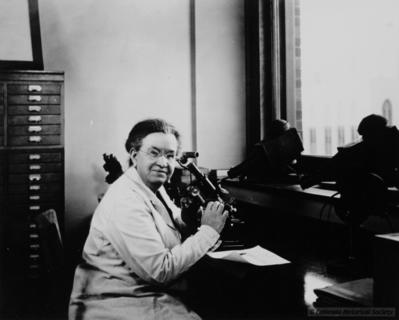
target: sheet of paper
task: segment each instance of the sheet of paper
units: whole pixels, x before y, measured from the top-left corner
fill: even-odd
[[[255,247],[247,249],[235,250],[222,251],[216,252],[209,252],[208,255],[209,256],[216,259],[221,259],[239,262],[253,264],[251,265],[263,266],[283,264],[290,263],[289,261],[275,254],[274,253],[259,246],[255,246]]]

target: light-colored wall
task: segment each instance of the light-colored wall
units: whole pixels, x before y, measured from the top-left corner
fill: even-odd
[[[81,220],[92,213],[97,203],[97,195],[106,190],[102,153],[113,153],[124,165],[127,157],[123,147],[124,141],[132,125],[139,120],[149,117],[162,117],[174,123],[183,134],[183,148],[189,151],[193,146],[191,100],[190,77],[190,0],[40,0],[39,6],[44,64],[46,70],[65,70],[65,107],[66,213],[65,220],[67,237]],[[242,30],[242,0],[196,1],[198,44],[198,61],[196,73],[198,85],[197,134],[201,165],[217,168],[231,166],[242,160],[244,145],[244,68]]]
[[[244,40],[244,0],[201,0],[196,2],[196,55],[197,113],[198,125],[197,132],[198,150],[200,154],[200,163],[206,167],[213,168],[229,168],[237,164],[244,157],[245,137],[245,69]]]

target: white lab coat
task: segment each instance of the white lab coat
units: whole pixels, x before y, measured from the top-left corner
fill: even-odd
[[[69,319],[119,319],[199,319],[199,315],[189,310],[177,297],[185,291],[185,280],[181,275],[206,254],[217,242],[219,235],[214,229],[208,226],[201,226],[197,233],[187,239],[182,244],[180,233],[176,229],[164,205],[142,181],[135,169],[131,167],[116,181],[111,185],[94,213],[88,237],[83,250],[83,262],[76,269],[69,310]],[[167,195],[163,187],[159,190],[168,207],[172,210],[176,224],[181,224],[180,209],[176,207]]]

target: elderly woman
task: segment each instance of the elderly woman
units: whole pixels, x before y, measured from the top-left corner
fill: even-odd
[[[94,213],[88,237],[83,250],[83,261],[76,269],[69,310],[69,319],[199,319],[198,315],[187,307],[181,300],[186,288],[184,273],[214,247],[225,224],[227,213],[220,202],[209,202],[203,212],[200,226],[197,232],[182,242],[179,230],[185,227],[180,215],[180,209],[175,206],[166,193],[163,185],[172,175],[176,162],[176,157],[181,143],[179,134],[173,126],[160,119],[150,119],[137,123],[132,129],[125,144],[130,157],[131,166],[122,176],[111,185]]]

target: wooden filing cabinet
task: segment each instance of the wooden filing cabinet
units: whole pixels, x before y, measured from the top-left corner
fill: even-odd
[[[64,205],[64,93],[64,74],[60,72],[34,71],[0,71],[0,183],[1,255],[0,262],[3,281],[0,296],[5,298],[2,308],[6,307],[14,314],[23,312],[34,299],[28,292],[35,293],[35,286],[40,287],[43,275],[39,234],[35,219],[38,214],[50,208],[56,210],[61,229],[63,229]]]

